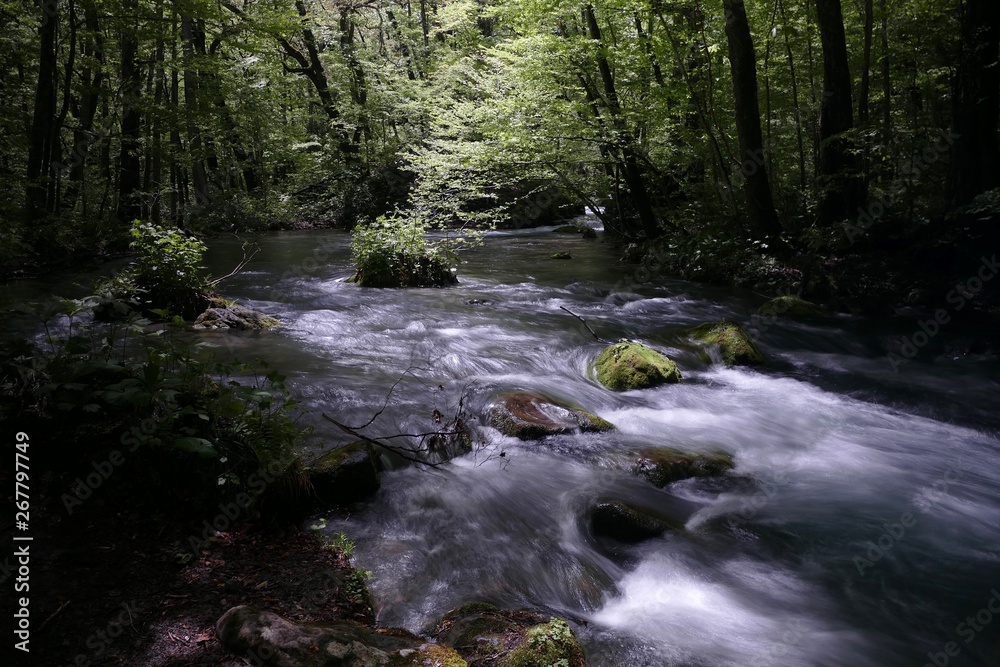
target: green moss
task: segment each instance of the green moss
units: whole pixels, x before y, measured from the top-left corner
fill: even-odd
[[[390,660],[389,667],[468,667],[468,663],[456,652],[450,648],[436,644],[425,644],[415,651],[402,651]]]
[[[633,466],[634,473],[647,479],[654,485],[661,488],[673,482],[688,478],[716,476],[724,474],[734,467],[732,455],[724,452],[687,453],[667,448],[661,449],[646,449],[637,453]]]
[[[371,447],[368,443],[361,441],[357,441],[335,449],[328,451],[318,458],[311,466],[312,470],[319,472],[333,471],[344,463],[350,457],[360,453],[370,457]]]
[[[618,391],[647,388],[666,383],[675,383],[681,379],[681,375],[674,362],[665,356],[639,343],[627,342],[620,342],[605,349],[598,357],[595,363],[597,380],[610,389]]]
[[[753,365],[763,363],[763,357],[743,328],[735,322],[725,320],[700,325],[692,329],[688,334],[694,339],[706,345],[718,346],[724,363],[728,366],[739,365]]]
[[[549,622],[531,627],[527,630],[524,640],[498,661],[498,667],[583,667],[585,663],[583,650],[566,621],[554,616]]]
[[[594,414],[584,410],[578,410],[576,414],[580,423],[580,429],[584,432],[601,432],[615,430],[614,424]]]
[[[796,296],[789,295],[775,298],[763,305],[760,310],[761,314],[765,316],[775,315],[798,319],[811,320],[828,320],[832,318],[831,314],[819,306]]]

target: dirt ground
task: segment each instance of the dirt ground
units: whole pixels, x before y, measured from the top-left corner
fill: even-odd
[[[53,667],[112,665],[159,667],[186,665],[249,665],[251,661],[231,655],[218,643],[213,625],[226,610],[240,604],[254,605],[300,622],[348,619],[371,625],[375,620],[364,579],[342,555],[296,527],[266,530],[243,523],[209,534],[208,546],[196,556],[189,544],[192,535],[201,538],[212,515],[192,520],[191,514],[153,515],[135,506],[129,487],[102,489],[70,514],[60,499],[68,480],[48,474],[34,483],[30,535],[30,654],[17,652],[14,664]],[[14,582],[17,572],[8,568],[14,559],[5,562],[13,550],[0,553],[3,618],[11,619],[14,612]],[[0,527],[4,544],[12,544],[13,525]],[[8,474],[0,474],[8,483],[4,488],[14,488]]]

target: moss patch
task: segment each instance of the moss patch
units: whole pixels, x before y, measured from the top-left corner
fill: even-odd
[[[453,649],[436,644],[425,644],[415,651],[402,651],[390,660],[390,667],[468,667],[468,663]]]
[[[720,350],[723,361],[727,366],[740,365],[753,365],[763,363],[763,357],[744,329],[739,324],[726,320],[699,325],[691,330],[688,334],[696,340],[706,345],[717,346]]]
[[[595,363],[597,380],[606,387],[618,391],[647,388],[666,383],[675,383],[681,379],[681,375],[675,363],[667,357],[639,343],[627,342],[619,342],[605,349],[598,357]]]
[[[583,667],[585,663],[583,651],[567,622],[562,619],[554,617],[547,623],[537,625],[528,629],[524,639],[496,664],[500,667]]]
[[[668,448],[658,449],[651,448],[636,452],[631,472],[646,479],[659,488],[676,481],[694,477],[706,477],[723,475],[734,467],[732,456],[724,452],[698,453],[687,453]]]

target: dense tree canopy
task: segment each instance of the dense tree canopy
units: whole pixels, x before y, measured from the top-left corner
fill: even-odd
[[[121,246],[132,220],[165,221],[194,230],[273,228],[303,223],[352,226],[398,208],[425,225],[476,225],[541,220],[560,205],[589,204],[623,240],[664,237],[689,246],[720,237],[823,254],[853,246],[859,237],[898,232],[900,225],[873,225],[884,218],[912,228],[964,208],[987,210],[997,184],[1000,14],[990,0],[864,0],[683,1],[315,0],[44,0],[34,3],[5,0],[0,8],[7,28],[0,56],[0,162],[7,184],[3,198],[5,270],[74,253],[112,253]]]

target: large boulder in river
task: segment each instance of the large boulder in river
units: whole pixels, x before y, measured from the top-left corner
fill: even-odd
[[[724,452],[688,453],[668,448],[646,448],[632,454],[630,467],[633,473],[646,479],[660,489],[673,482],[695,477],[709,477],[723,475],[734,467],[732,456]]]
[[[555,665],[562,667],[586,667],[583,650],[566,620],[556,617],[548,617],[528,610],[506,611],[486,603],[469,603],[447,613],[431,632],[439,643],[454,648],[473,667],[548,667]]]
[[[358,441],[327,452],[318,458],[308,469],[309,478],[316,496],[321,506],[328,507],[347,504],[364,499],[374,494],[379,488],[379,462],[377,454],[371,444],[362,441]]]
[[[766,303],[759,309],[759,313],[764,317],[776,316],[802,320],[830,320],[833,316],[827,311],[813,303],[793,295],[787,295],[774,298]]]
[[[197,317],[191,328],[201,330],[267,330],[272,329],[280,325],[279,320],[244,306],[234,304],[230,305],[209,308]]]
[[[681,375],[675,363],[664,355],[636,342],[623,341],[607,347],[598,357],[595,363],[596,378],[599,382],[610,389],[620,391],[646,388],[668,383],[675,383],[681,379]]]
[[[689,331],[689,336],[704,345],[718,347],[723,363],[728,366],[741,365],[754,365],[763,363],[763,357],[744,329],[739,324],[726,320],[707,323],[695,327]]]
[[[502,393],[487,410],[487,423],[505,435],[525,440],[539,439],[545,436],[568,433],[576,431],[595,432],[611,430],[615,427],[605,420],[581,408],[563,403],[542,394],[523,391]]]
[[[428,664],[443,667],[467,667],[467,663],[452,649],[428,643],[418,637],[402,630],[379,631],[346,621],[310,624],[292,622],[272,612],[259,610],[248,606],[237,606],[228,611],[216,622],[216,630],[221,644],[234,653],[249,657],[253,663],[281,667],[423,667]]]
[[[602,501],[592,507],[590,511],[591,526],[595,535],[609,537],[625,543],[634,543],[660,536],[669,530],[683,528],[681,524],[650,510],[619,501]]]

